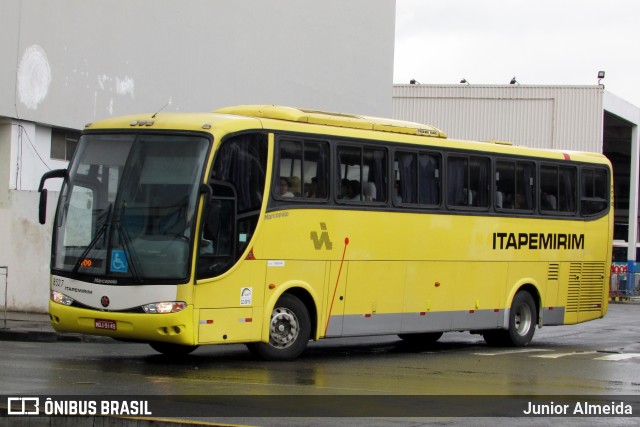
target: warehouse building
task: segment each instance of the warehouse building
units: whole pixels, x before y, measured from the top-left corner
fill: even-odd
[[[640,108],[605,90],[604,85],[579,86],[491,85],[471,85],[462,83],[457,85],[399,84],[393,87],[393,118],[431,124],[446,132],[449,137],[455,139],[506,141],[522,146],[573,151],[587,151],[603,153],[612,161],[614,172],[615,210],[614,244],[616,259],[626,261],[630,272],[636,272],[638,237],[638,184]]]

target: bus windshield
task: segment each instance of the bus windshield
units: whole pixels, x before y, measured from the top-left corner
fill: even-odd
[[[189,274],[190,256],[194,233],[195,215],[200,183],[210,142],[204,137],[189,135],[176,135],[93,134],[82,136],[61,195],[54,235],[52,268],[67,275],[90,275],[97,283],[124,284],[131,282],[140,283],[146,279],[153,279],[155,283],[162,280],[186,280]]]

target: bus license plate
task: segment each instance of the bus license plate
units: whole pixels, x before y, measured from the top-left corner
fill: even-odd
[[[109,320],[95,319],[95,323],[94,324],[96,329],[117,330],[116,322],[115,321]]]

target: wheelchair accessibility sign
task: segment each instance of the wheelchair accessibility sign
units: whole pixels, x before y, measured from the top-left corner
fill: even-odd
[[[110,268],[110,272],[121,273],[128,273],[128,262],[124,250],[112,250]]]

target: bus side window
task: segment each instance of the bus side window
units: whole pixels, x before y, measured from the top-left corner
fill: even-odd
[[[417,155],[414,153],[400,152],[396,152],[394,161],[396,169],[396,180],[394,186],[394,196],[393,200],[395,204],[413,204],[417,203],[418,182],[417,179]]]
[[[604,169],[597,169],[584,167],[581,172],[581,214],[587,216],[592,215],[596,215],[606,210],[608,205],[608,188],[607,171]]]
[[[302,141],[297,141],[283,140],[279,142],[279,175],[275,175],[279,178],[274,180],[274,188],[273,193],[276,198],[301,197],[301,183],[302,157]],[[286,182],[286,189],[284,187]]]
[[[303,189],[303,197],[307,198],[320,199],[326,200],[328,196],[329,168],[329,145],[325,142],[305,141],[303,154],[304,156],[302,175],[304,184]]]
[[[386,202],[387,198],[387,169],[388,171],[386,150],[382,149],[366,148],[365,146],[363,156],[364,164],[362,170],[368,169],[367,175],[363,176],[361,188],[362,192],[362,200],[366,202]]]
[[[544,211],[557,211],[558,175],[557,168],[552,166],[540,166],[540,209]]]
[[[571,167],[559,167],[559,202],[558,207],[561,212],[572,213],[576,212],[577,205],[576,201],[577,189],[577,172],[575,168]]]
[[[576,198],[577,190],[576,186],[577,176],[577,172],[576,168],[568,166],[542,165],[540,169],[541,175],[541,181],[540,202],[541,210],[565,213],[576,213]]]
[[[495,187],[497,193],[495,203],[496,201],[496,208],[501,209],[513,209],[514,207],[516,178],[515,175],[515,162],[509,161],[496,161],[496,183]]]
[[[536,169],[534,163],[524,162],[516,162],[516,209],[533,211],[535,209],[536,191],[535,175]]]
[[[440,204],[440,177],[441,161],[439,155],[428,153],[422,153],[396,152],[394,160],[396,171],[396,177],[394,199],[394,204],[411,204],[430,205],[434,206]]]
[[[387,155],[385,149],[369,147],[340,146],[337,151],[339,166],[336,170],[337,175],[336,183],[337,199],[346,202],[387,202]]]
[[[423,154],[421,153],[418,158],[418,203],[425,205],[440,205],[440,184],[439,173],[441,166],[440,156],[432,154]]]
[[[327,189],[329,165],[328,163],[329,149],[327,142],[280,140],[279,145],[279,151],[278,176],[280,181],[275,183],[273,195],[278,199],[285,197],[322,199],[326,199],[328,195]],[[287,180],[289,194],[283,193],[279,185],[282,180]]]
[[[463,157],[459,156],[449,156],[447,162],[448,171],[447,176],[447,194],[449,206],[464,207],[476,207],[487,208],[489,200],[489,189],[490,159],[476,156]]]
[[[534,209],[535,203],[535,164],[527,162],[504,161],[500,160],[496,162],[496,182],[495,187],[496,191],[495,206],[498,210],[505,209],[525,210],[530,211]]]
[[[451,156],[447,158],[447,204],[451,206],[465,206],[469,205],[468,200],[468,162],[467,158]]]

